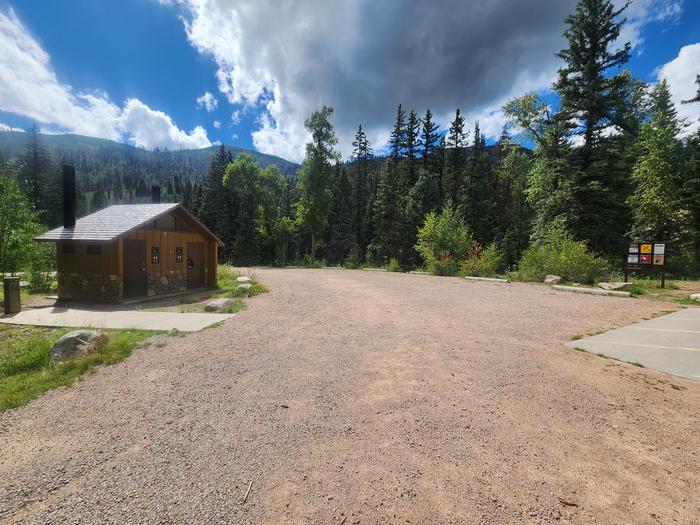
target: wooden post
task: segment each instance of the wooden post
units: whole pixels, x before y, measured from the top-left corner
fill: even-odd
[[[21,310],[20,285],[20,281],[19,277],[4,277],[4,314],[10,314],[19,313]]]

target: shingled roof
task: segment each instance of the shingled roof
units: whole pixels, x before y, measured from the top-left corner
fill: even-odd
[[[77,220],[75,226],[71,228],[61,227],[48,231],[34,239],[40,241],[58,241],[63,240],[86,241],[112,241],[124,234],[148,223],[167,213],[177,209],[182,211],[213,240],[223,245],[221,240],[186,209],[177,203],[159,203],[159,204],[114,205]]]

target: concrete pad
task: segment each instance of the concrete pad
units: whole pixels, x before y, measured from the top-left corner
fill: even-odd
[[[700,381],[700,308],[690,308],[589,337],[567,343],[569,347],[578,348],[628,362],[639,363],[645,366]]]
[[[102,328],[109,329],[137,329],[161,331],[169,331],[173,329],[185,332],[192,332],[201,330],[215,323],[224,321],[234,316],[234,314],[158,312],[149,312],[130,310],[104,310],[81,308],[49,307],[26,310],[15,314],[0,316],[0,323],[25,325],[46,326]]]

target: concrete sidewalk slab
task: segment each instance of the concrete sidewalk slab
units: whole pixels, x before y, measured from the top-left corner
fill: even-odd
[[[169,331],[173,329],[185,332],[192,332],[201,330],[215,323],[224,321],[234,316],[234,314],[159,312],[148,312],[133,310],[106,310],[78,308],[52,307],[27,310],[14,314],[0,316],[0,323],[26,325],[72,327],[86,327],[112,329],[138,329],[160,331]]]
[[[567,343],[569,347],[578,348],[628,362],[641,364],[645,366],[700,381],[700,308],[690,308],[600,334]]]

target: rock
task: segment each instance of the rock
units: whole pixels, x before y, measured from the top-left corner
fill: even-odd
[[[239,283],[252,283],[252,279],[249,277],[243,276],[239,276],[241,277],[237,277],[236,281]]]
[[[252,286],[252,284],[248,283],[244,283],[242,284],[238,284],[236,288],[239,289],[250,290],[250,289]]]
[[[690,299],[696,301],[700,302],[700,293],[695,293],[690,295]]]
[[[234,305],[236,303],[230,299],[222,298],[212,299],[206,302],[203,310],[206,312],[215,312]]]
[[[555,275],[547,275],[544,280],[545,283],[550,284],[559,284],[565,281],[562,277]]]
[[[60,361],[71,358],[84,356],[99,350],[107,341],[107,335],[103,332],[91,330],[76,330],[63,336],[56,341],[49,350],[49,355],[52,361]]]
[[[27,289],[31,287],[30,283],[26,281],[20,281],[19,284],[20,289]]]
[[[620,291],[629,290],[634,288],[634,284],[627,282],[628,283],[622,282],[601,282],[598,286],[604,290],[615,291]]]

